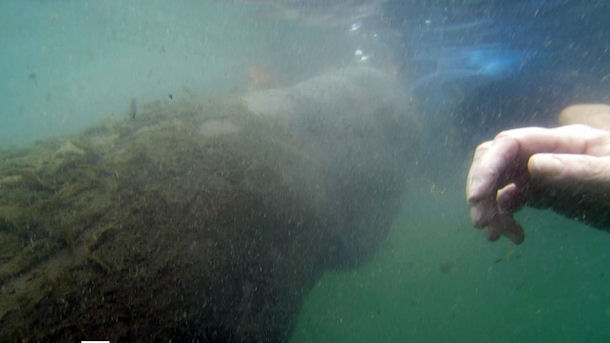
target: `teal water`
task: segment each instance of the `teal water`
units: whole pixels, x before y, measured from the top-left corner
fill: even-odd
[[[354,271],[327,272],[310,293],[299,318],[291,343],[320,342],[592,342],[610,342],[610,270],[608,263],[610,235],[563,218],[550,211],[525,209],[516,216],[526,230],[526,241],[518,246],[503,238],[495,242],[488,242],[479,231],[470,225],[463,193],[464,169],[441,180],[414,178],[411,182],[405,205],[386,242],[372,261]]]
[[[294,343],[322,342],[610,342],[610,269],[608,265],[610,235],[563,218],[550,211],[526,209],[517,215],[526,230],[526,241],[517,247],[504,238],[492,243],[471,226],[464,197],[464,181],[470,156],[463,150],[449,171],[432,173],[423,167],[416,175],[410,175],[403,208],[395,222],[388,238],[371,261],[353,270],[326,272],[307,296],[290,341]],[[246,90],[248,81],[246,71],[249,66],[262,66],[287,84],[332,68],[352,59],[355,43],[344,38],[344,30],[297,25],[289,22],[270,22],[260,19],[255,10],[241,8],[229,2],[171,1],[0,1],[0,148],[30,143],[36,140],[73,132],[109,114],[125,116],[134,97],[140,104],[159,99],[186,98],[198,93],[238,93]]]
[[[296,26],[289,23],[261,20],[258,6],[240,6],[227,1],[203,1],[127,0],[105,1],[0,1],[0,148],[27,144],[39,139],[74,132],[109,114],[124,116],[129,112],[132,98],[140,105],[155,101],[189,99],[201,94],[219,94],[244,92],[248,86],[247,67],[256,66],[264,68],[277,77],[279,83],[288,83],[319,72],[329,66],[319,61],[337,60],[339,52],[350,55],[346,49],[343,34],[321,28]]]

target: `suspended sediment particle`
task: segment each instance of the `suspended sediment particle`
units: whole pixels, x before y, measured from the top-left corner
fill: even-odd
[[[130,105],[130,110],[129,114],[132,119],[135,119],[137,112],[137,103],[136,98],[131,98]]]

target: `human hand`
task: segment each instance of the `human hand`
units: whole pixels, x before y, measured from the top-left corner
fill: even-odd
[[[557,119],[560,126],[575,124],[584,124],[599,129],[610,130],[610,106],[603,104],[575,104],[567,107],[561,111]]]
[[[467,180],[466,192],[472,222],[475,227],[484,228],[488,239],[495,240],[503,234],[519,245],[524,239],[523,228],[513,219],[513,213],[525,204],[552,208],[566,215],[583,219],[589,214],[600,215],[600,211],[590,207],[601,206],[599,200],[607,207],[610,200],[610,132],[583,125],[570,125],[552,129],[532,127],[505,131],[497,135],[493,141],[485,142],[478,146],[475,152]],[[601,208],[601,215],[608,221],[608,208]],[[596,218],[590,218],[596,225]]]

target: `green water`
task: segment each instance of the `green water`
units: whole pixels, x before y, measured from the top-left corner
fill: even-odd
[[[464,170],[439,182],[420,177],[412,180],[404,207],[386,242],[372,261],[358,269],[346,272],[327,272],[311,291],[302,309],[291,343],[322,342],[610,342],[610,269],[608,265],[610,235],[563,218],[550,211],[526,209],[517,215],[526,230],[526,241],[517,247],[504,238],[492,243],[470,225],[463,193]]]
[[[610,234],[578,224],[548,211],[525,209],[517,217],[526,229],[526,241],[517,247],[504,238],[492,243],[471,226],[464,198],[465,158],[443,176],[421,170],[410,176],[404,208],[394,223],[392,232],[371,261],[351,271],[327,271],[306,297],[290,342],[610,342]],[[73,132],[111,113],[125,117],[133,98],[142,106],[151,100],[168,102],[193,98],[193,94],[239,93],[248,88],[247,67],[259,66],[276,76],[279,86],[286,86],[352,62],[355,50],[376,40],[353,35],[347,28],[312,27],[288,21],[275,21],[259,8],[246,8],[246,1],[207,1],[185,0],[178,2],[160,0],[72,1],[0,1],[0,38],[4,49],[0,59],[0,149]],[[539,65],[546,68],[569,54],[606,57],[603,14],[594,8],[587,20],[561,17],[562,26],[592,45],[576,45],[571,34],[561,42],[550,32],[532,32],[531,36],[514,38],[532,42],[521,47],[567,47]],[[602,102],[609,92],[605,59],[600,57],[597,65],[563,66],[569,84],[582,77],[581,83],[589,84],[588,71],[605,86],[574,87],[587,96],[575,100]],[[405,45],[406,52],[379,46],[373,45],[378,61],[396,59],[396,71],[409,75],[413,45]],[[546,93],[562,94],[561,101],[574,98],[546,78],[539,82]],[[447,123],[458,124],[448,114],[436,123],[433,116],[422,115],[426,125],[444,127]],[[514,115],[499,103],[483,118]],[[379,31],[379,37],[395,43],[394,30]],[[580,34],[583,22],[595,28],[587,38]],[[465,119],[469,134],[488,123],[467,123]],[[470,3],[466,1],[435,1],[443,3]],[[526,110],[535,119],[536,109]],[[545,98],[530,101],[545,103]],[[436,167],[447,169],[447,163]]]

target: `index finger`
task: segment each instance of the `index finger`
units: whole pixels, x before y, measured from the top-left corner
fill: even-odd
[[[510,164],[514,162],[519,151],[519,144],[515,139],[509,136],[503,137],[498,136],[492,141],[486,142],[478,146],[475,152],[470,170],[467,179],[466,190],[467,200],[471,208],[471,219],[475,227],[484,227],[489,223],[496,213],[496,196],[497,190],[501,188],[501,184],[504,178],[503,175]]]

